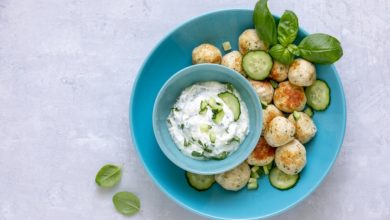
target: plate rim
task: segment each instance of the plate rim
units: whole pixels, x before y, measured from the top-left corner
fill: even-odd
[[[144,59],[144,60],[138,71],[132,86],[129,105],[129,121],[130,133],[133,145],[137,153],[142,165],[155,184],[166,196],[180,206],[192,212],[205,217],[217,219],[228,219],[206,213],[201,212],[178,200],[167,191],[161,185],[152,174],[141,155],[134,133],[133,114],[132,106],[133,106],[135,90],[142,72],[151,56],[164,41],[176,31],[194,20],[214,14],[226,12],[253,12],[253,9],[237,8],[228,8],[224,9],[210,11],[188,19],[168,31],[154,46]],[[309,188],[304,195],[300,197],[293,203],[277,211],[265,215],[254,217],[244,218],[248,220],[262,219],[281,214],[294,207],[303,201],[317,189],[321,185],[331,169],[334,165],[335,161],[339,154],[345,137],[347,118],[346,108],[347,108],[344,89],[338,72],[334,64],[330,64],[330,68],[336,73],[335,75],[338,86],[341,88],[342,114],[344,118],[342,126],[342,137],[339,141],[337,151],[332,159],[329,167],[325,171],[318,181]],[[310,35],[307,31],[301,27],[299,27],[299,31],[306,35]],[[273,14],[274,17],[281,18],[280,17]]]

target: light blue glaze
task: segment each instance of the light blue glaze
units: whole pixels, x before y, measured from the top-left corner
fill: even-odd
[[[184,171],[175,165],[162,153],[153,134],[152,121],[153,104],[161,87],[173,74],[183,68],[191,65],[191,52],[194,47],[205,42],[211,43],[222,49],[222,43],[229,40],[232,45],[233,49],[237,50],[238,37],[245,29],[253,27],[251,10],[225,10],[207,14],[188,21],[171,32],[158,44],[145,61],[134,84],[130,105],[130,124],[133,143],[147,172],[163,192],[180,205],[199,214],[213,218],[226,219],[252,219],[263,218],[280,213],[292,207],[305,198],[317,188],[329,171],[337,156],[343,140],[346,122],[346,110],[344,92],[337,72],[333,65],[317,65],[317,77],[324,80],[329,84],[331,91],[331,104],[325,112],[315,112],[314,120],[318,128],[318,133],[312,141],[305,145],[307,150],[307,164],[301,174],[301,178],[295,187],[286,191],[280,191],[270,186],[268,179],[264,175],[259,182],[259,189],[254,191],[242,190],[238,192],[231,192],[223,190],[220,186],[214,185],[210,190],[203,192],[194,191],[187,183],[184,176]],[[308,34],[300,28],[298,41]]]
[[[183,169],[194,173],[203,174],[212,174],[221,173],[231,169],[237,166],[246,159],[253,150],[261,134],[262,124],[262,113],[259,99],[254,90],[248,81],[238,73],[224,66],[215,64],[200,64],[190,66],[180,71],[173,76],[164,84],[156,98],[153,113],[153,127],[155,136],[161,149],[168,158],[175,164]],[[244,141],[237,150],[224,160],[210,160],[204,161],[192,159],[181,152],[175,144],[170,134],[167,124],[167,119],[172,107],[184,89],[196,83],[206,81],[217,81],[223,83],[231,83],[238,92],[248,109],[249,117],[249,132]]]

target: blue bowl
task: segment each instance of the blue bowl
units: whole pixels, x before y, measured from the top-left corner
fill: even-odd
[[[270,186],[267,176],[262,176],[259,181],[259,189],[254,191],[242,190],[238,192],[232,192],[224,190],[216,184],[207,191],[199,192],[191,188],[185,180],[184,171],[169,160],[163,153],[158,145],[153,132],[152,121],[153,106],[158,93],[165,82],[176,72],[191,65],[191,50],[201,43],[208,42],[217,46],[222,50],[221,45],[224,41],[230,41],[233,49],[237,50],[237,38],[246,28],[253,28],[252,15],[253,10],[225,10],[202,15],[183,24],[168,34],[154,49],[147,58],[140,70],[133,87],[130,106],[130,124],[133,143],[146,170],[158,187],[168,196],[180,205],[196,213],[213,218],[224,219],[255,219],[268,217],[282,212],[292,207],[304,199],[318,187],[328,173],[338,154],[343,140],[346,122],[346,109],[344,93],[338,74],[333,65],[316,65],[318,78],[324,80],[329,84],[331,91],[331,103],[326,111],[315,113],[313,118],[318,128],[315,138],[305,145],[307,152],[307,165],[301,173],[301,178],[295,187],[286,191],[280,191]],[[308,34],[300,28],[298,41]]]
[[[261,134],[262,124],[262,112],[258,96],[246,78],[234,71],[221,65],[211,64],[200,64],[188,67],[181,70],[174,75],[165,83],[157,96],[154,106],[153,115],[153,127],[155,136],[160,147],[164,154],[174,163],[181,168],[194,173],[203,174],[214,174],[221,173],[234,168],[244,161],[250,154],[256,145]],[[248,108],[249,118],[249,133],[238,149],[224,160],[196,160],[185,155],[178,149],[171,136],[167,124],[167,118],[173,106],[183,90],[188,87],[196,83],[207,81],[216,81],[224,83],[231,83],[240,94],[241,98]]]

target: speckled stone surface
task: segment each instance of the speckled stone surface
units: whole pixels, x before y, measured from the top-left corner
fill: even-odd
[[[157,189],[143,168],[131,142],[128,125],[128,104],[131,87],[141,63],[160,38],[183,21],[203,13],[224,8],[252,8],[255,1],[232,0],[196,1],[168,0],[0,0],[0,220],[105,219],[128,219],[116,213],[112,205],[111,196],[117,190],[129,190],[138,194],[142,202],[142,211],[132,219],[204,219],[178,206]],[[342,43],[345,55],[336,65],[339,71],[346,93],[348,109],[348,124],[344,144],[335,165],[321,186],[308,198],[293,209],[271,219],[390,219],[390,57],[390,0],[365,0],[271,0],[270,9],[279,16],[285,9],[291,9],[299,15],[301,26],[310,32],[325,32],[338,37]],[[93,181],[97,170],[107,162],[124,163],[125,173],[119,186],[111,190],[100,190]]]

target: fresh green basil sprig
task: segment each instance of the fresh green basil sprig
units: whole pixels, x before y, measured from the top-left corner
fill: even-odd
[[[298,45],[292,44],[296,39],[298,33],[299,27],[298,19],[294,12],[287,10],[283,13],[276,30],[275,21],[267,5],[267,0],[259,0],[256,5],[254,10],[253,19],[256,30],[261,40],[262,40],[269,45],[272,46],[269,52],[274,59],[284,64],[291,64],[296,56],[300,56],[309,61],[314,63],[325,64],[330,64],[335,62],[342,57],[343,51],[340,42],[335,38],[329,35],[320,33],[312,34],[306,37]]]
[[[260,0],[256,3],[253,15],[253,20],[255,27],[257,33],[264,42],[268,45],[273,45],[277,43],[276,23],[273,16],[269,10],[267,4],[267,0]]]
[[[277,29],[277,33],[278,37],[277,38],[280,43],[283,47],[287,47],[288,45],[293,43],[297,36],[299,27],[298,20],[298,19],[295,13],[291,11],[287,10],[286,10],[280,19]]]
[[[281,17],[278,25],[277,32],[279,44],[274,45],[269,51],[271,56],[276,60],[284,64],[291,64],[297,54],[297,57],[300,53],[298,47],[293,43],[297,36],[299,27],[298,19],[294,12],[286,10]]]

